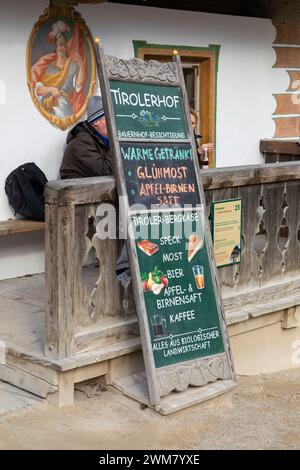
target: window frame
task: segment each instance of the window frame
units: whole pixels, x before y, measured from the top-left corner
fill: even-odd
[[[221,45],[210,45],[207,47],[199,47],[172,45],[152,44],[142,40],[133,40],[134,53],[135,57],[145,60],[159,60],[170,61],[176,53],[180,56],[182,63],[201,64],[200,69],[200,91],[199,102],[197,108],[200,109],[200,133],[202,136],[201,143],[213,142],[215,146],[215,150],[213,153],[213,158],[209,166],[216,167],[216,126],[217,104],[217,77],[220,49]],[[204,112],[208,108],[208,119]]]

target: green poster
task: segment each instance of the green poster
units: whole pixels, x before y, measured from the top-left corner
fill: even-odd
[[[217,268],[220,267],[240,263],[241,259],[241,230],[242,222],[241,218],[242,208],[242,203],[241,199],[234,199],[230,200],[218,201],[212,203],[212,235]]]
[[[180,88],[176,87],[117,81],[110,80],[110,89],[117,129],[117,135],[120,140],[124,139],[161,140],[166,140],[173,141],[187,139],[187,133]]]
[[[201,208],[175,211],[145,212],[131,217],[135,233],[141,286],[143,290],[155,364],[156,368],[218,354],[224,352],[224,347],[209,262],[203,227],[204,218]]]

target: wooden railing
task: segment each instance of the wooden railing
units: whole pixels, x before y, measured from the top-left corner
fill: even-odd
[[[115,271],[117,255],[121,247],[121,242],[114,240],[100,240],[97,236],[97,207],[104,202],[115,202],[115,185],[113,177],[101,177],[47,183],[46,192],[46,304],[45,347],[47,356],[54,360],[93,350],[128,343],[139,336],[132,292],[124,292],[117,279]],[[202,171],[202,176],[207,208],[209,215],[212,201],[236,198],[242,198],[242,259],[240,264],[218,269],[228,323],[246,320],[252,317],[294,307],[300,303],[300,167],[296,162],[288,164],[249,166],[209,170]],[[129,306],[125,307],[128,296]]]
[[[264,165],[228,168],[206,171],[203,177],[208,212],[212,201],[235,198],[242,198],[242,259],[240,264],[218,269],[227,318],[229,323],[243,320],[256,316],[293,307],[300,303],[300,207],[299,203],[300,189],[300,167],[297,162],[288,164],[284,163]]]
[[[137,321],[133,304],[133,295],[129,292],[130,304],[125,315],[123,306],[124,294],[116,276],[115,266],[120,243],[113,239],[100,240],[97,236],[97,207],[104,202],[113,203],[115,198],[115,183],[113,177],[104,177],[53,182],[48,184],[45,192],[46,208],[46,288],[45,333],[45,354],[53,359],[61,359],[90,349],[103,347],[111,343],[128,339],[138,335]]]

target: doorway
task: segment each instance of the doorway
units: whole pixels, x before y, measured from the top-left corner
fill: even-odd
[[[195,109],[198,115],[198,123],[199,127],[198,131],[201,136],[201,144],[210,143],[214,143],[215,149],[210,159],[209,166],[216,167],[216,91],[218,62],[220,49],[219,45],[211,45],[206,48],[187,47],[187,46],[149,44],[145,41],[133,41],[134,46],[135,56],[144,60],[157,60],[163,62],[171,61],[175,54],[179,55],[181,59],[190,106]]]
[[[198,116],[198,125],[199,129],[197,129],[198,133],[200,132],[200,112],[199,105],[200,89],[201,85],[200,80],[200,70],[201,64],[195,64],[183,63],[182,65],[184,78],[187,92],[188,99],[190,107],[194,109]]]

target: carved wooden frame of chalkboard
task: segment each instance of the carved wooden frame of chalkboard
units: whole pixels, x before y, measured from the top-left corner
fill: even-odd
[[[206,212],[204,227],[213,286],[215,294],[220,325],[223,337],[225,352],[214,356],[194,360],[189,363],[171,365],[157,369],[155,366],[147,317],[145,302],[140,284],[137,253],[132,228],[129,223],[129,238],[127,242],[134,290],[135,300],[139,321],[144,360],[149,392],[149,403],[162,413],[162,398],[174,391],[186,391],[183,398],[178,396],[178,406],[173,401],[167,413],[213,397],[233,388],[236,384],[234,366],[228,336],[221,293],[219,285],[208,218]],[[111,97],[109,80],[113,80],[162,85],[176,86],[181,88],[184,110],[188,133],[186,141],[192,146],[193,156],[197,155],[191,123],[189,117],[189,108],[180,58],[175,55],[173,63],[162,63],[152,60],[147,62],[140,59],[131,59],[127,60],[105,55],[102,47],[98,46],[95,51],[99,76],[111,145],[114,156],[114,172],[119,196],[127,196],[127,191],[120,150],[119,139],[117,133],[113,105]],[[194,163],[200,200],[205,212],[205,200],[198,162],[194,157]],[[121,197],[120,202],[120,211],[128,215],[129,205],[127,197]],[[191,391],[190,385],[203,389],[198,395]],[[187,395],[190,390],[191,398]]]

